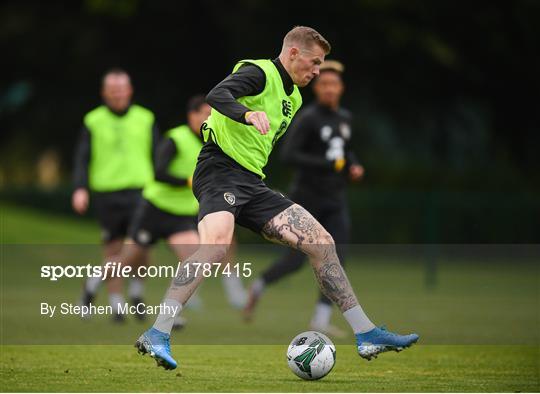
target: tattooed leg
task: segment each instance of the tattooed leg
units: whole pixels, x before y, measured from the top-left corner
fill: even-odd
[[[343,313],[359,304],[345,273],[339,262],[334,242],[330,235],[310,213],[298,204],[294,204],[270,220],[262,229],[263,236],[269,240],[295,248],[305,253],[309,258],[322,292],[330,299],[336,303]]]

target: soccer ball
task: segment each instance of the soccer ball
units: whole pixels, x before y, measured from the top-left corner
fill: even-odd
[[[336,355],[336,350],[335,346],[329,338],[321,333],[314,331],[307,331],[296,336],[292,341],[287,350],[287,360],[289,368],[299,377],[306,380],[315,380],[320,379],[327,375],[335,365]]]

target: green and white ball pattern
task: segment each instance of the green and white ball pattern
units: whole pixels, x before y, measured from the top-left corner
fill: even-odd
[[[299,377],[306,380],[313,380],[320,379],[327,375],[335,365],[336,357],[336,350],[335,346],[329,338],[323,334],[315,331],[307,331],[296,336],[291,342],[287,351],[287,360],[289,368]]]

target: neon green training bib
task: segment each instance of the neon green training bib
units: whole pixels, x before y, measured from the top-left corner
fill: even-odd
[[[91,155],[89,167],[89,186],[92,191],[107,192],[133,188],[142,188],[153,176],[152,151],[152,129],[154,121],[154,116],[152,112],[137,105],[132,105],[124,116],[118,116],[103,105],[88,113],[84,119],[84,123],[90,133],[91,139]]]
[[[189,186],[178,186],[153,180],[143,189],[143,197],[157,207],[171,214],[192,216],[198,214],[198,203]],[[167,132],[165,136],[170,138],[174,141],[178,153],[169,165],[168,172],[172,175],[181,178],[188,178],[192,177],[197,163],[197,158],[202,147],[202,142],[198,136],[186,125],[182,125]]]
[[[242,60],[234,66],[233,74],[245,63],[257,64],[264,72],[266,77],[265,89],[259,95],[241,97],[237,101],[253,111],[264,111],[267,115],[270,122],[270,131],[265,135],[261,135],[255,127],[237,122],[212,109],[211,114],[202,127],[203,134],[205,141],[211,136],[212,140],[231,158],[248,170],[264,178],[263,169],[267,163],[270,154],[277,140],[283,136],[295,114],[303,103],[298,87],[294,86],[293,92],[290,96],[286,94],[279,71],[271,60]]]

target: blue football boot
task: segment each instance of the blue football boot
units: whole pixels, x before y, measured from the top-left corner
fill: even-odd
[[[394,351],[399,352],[404,349],[409,347],[418,341],[419,337],[418,334],[400,335],[387,331],[385,327],[377,327],[368,332],[356,335],[358,350],[359,355],[363,358],[369,360],[376,358],[378,354],[389,351]]]
[[[139,353],[143,355],[147,353],[156,360],[157,366],[161,366],[168,370],[174,370],[177,366],[177,362],[172,358],[170,348],[170,335],[160,331],[154,328],[150,328],[140,336],[135,345]]]

